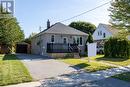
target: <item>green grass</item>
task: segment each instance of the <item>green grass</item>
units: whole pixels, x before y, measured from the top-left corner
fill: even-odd
[[[19,60],[18,59],[15,55],[0,55],[0,86],[12,84],[23,83],[24,82],[28,82],[32,81],[32,77],[30,75],[28,71],[21,61]]]
[[[103,61],[109,63],[121,66],[125,66],[130,65],[130,57],[129,59],[127,58],[106,58],[102,55],[99,55],[91,59],[94,60],[99,61]]]
[[[69,59],[58,59],[61,61],[71,65],[71,66],[75,68],[84,69],[88,72],[93,72],[97,71],[102,70],[113,68],[112,66],[109,66],[101,63],[95,62],[90,61],[92,62],[88,62],[88,60],[84,59],[86,60],[81,59],[77,59],[71,58]]]
[[[124,73],[113,76],[111,77],[122,80],[129,82],[130,82],[130,72],[126,72],[128,73]]]

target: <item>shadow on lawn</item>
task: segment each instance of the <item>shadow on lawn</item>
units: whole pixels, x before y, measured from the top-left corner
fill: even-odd
[[[81,63],[73,66],[71,66],[71,67],[77,70],[83,69],[84,68],[91,65],[85,63]]]
[[[130,58],[117,58],[105,57],[101,57],[96,59],[98,61],[105,61],[118,62],[122,62],[128,60]]]
[[[13,54],[5,54],[3,58],[3,60],[20,60]]]

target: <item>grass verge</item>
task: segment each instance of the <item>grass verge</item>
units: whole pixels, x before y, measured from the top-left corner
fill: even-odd
[[[28,82],[32,81],[32,77],[30,75],[28,71],[21,61],[14,55],[0,55],[0,86],[8,85],[11,84],[15,84],[19,83]]]
[[[126,72],[128,73],[124,73],[113,76],[111,77],[122,80],[129,82],[130,82],[130,72]]]
[[[71,67],[78,69],[83,69],[87,71],[88,72],[93,72],[97,71],[102,70],[113,68],[115,67],[109,66],[105,64],[100,63],[91,61],[92,62],[88,62],[88,60],[84,59],[76,59],[72,58],[68,59],[69,58],[65,59],[58,59],[61,61],[71,65]]]
[[[122,66],[126,66],[130,65],[130,58],[106,58],[102,55],[98,55],[98,56],[92,58],[92,60],[100,61],[107,62],[108,63],[117,65]]]

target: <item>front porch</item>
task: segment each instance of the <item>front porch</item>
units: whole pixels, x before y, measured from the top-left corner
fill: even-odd
[[[67,43],[69,44],[59,43],[47,43],[47,53],[79,53],[80,47],[79,49],[78,44],[71,44]]]

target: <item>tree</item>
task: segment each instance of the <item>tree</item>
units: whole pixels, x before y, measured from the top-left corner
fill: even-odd
[[[95,32],[96,26],[95,25],[88,22],[78,21],[77,22],[73,22],[69,24],[69,26],[79,30],[81,31],[89,34],[89,33],[93,34],[94,30]]]
[[[13,47],[15,47],[15,44],[18,42],[22,41],[24,38],[24,33],[21,29],[16,19],[17,18],[12,18],[12,17],[8,15],[8,17],[6,18],[0,18],[0,44],[6,44],[7,45],[10,52],[12,52]]]
[[[38,33],[31,33],[31,35],[23,41],[29,44],[31,44],[31,41],[32,37],[36,35]]]
[[[87,40],[87,42],[92,43],[93,43],[93,38],[91,33],[90,32]]]
[[[121,29],[125,29],[130,30],[130,0],[114,0],[111,4],[111,6],[109,10],[110,12],[111,10],[110,18],[111,16],[111,20],[110,23],[117,28]]]

